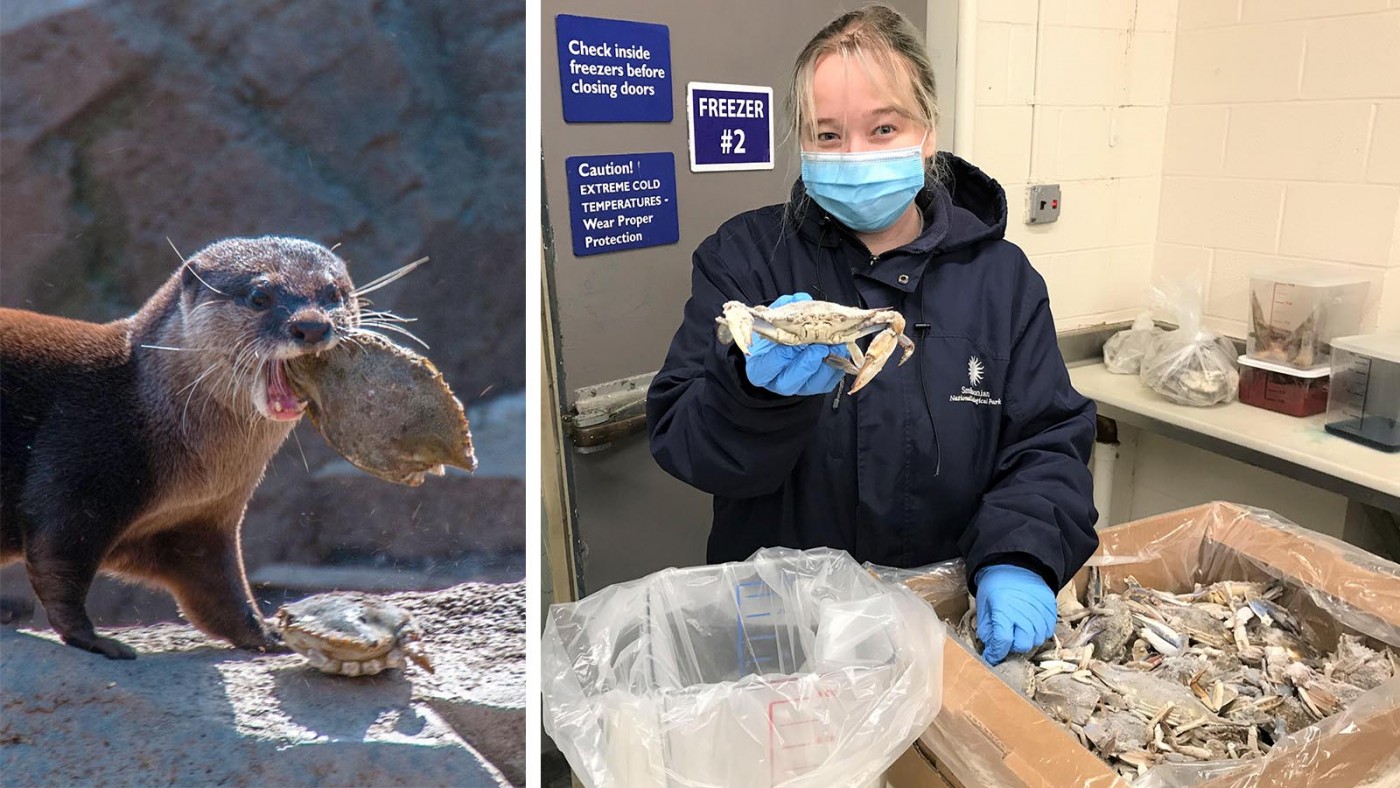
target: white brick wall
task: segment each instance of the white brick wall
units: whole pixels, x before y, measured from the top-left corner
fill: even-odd
[[[1207,287],[1207,320],[1220,330],[1242,334],[1247,304],[1242,289],[1251,269],[1278,264],[1317,264],[1362,273],[1373,283],[1364,328],[1400,328],[1400,294],[1394,290],[1400,264],[1400,0],[1105,0],[1091,4],[1066,0],[985,0],[979,4],[975,137],[971,158],[1006,187],[1012,214],[1007,236],[1022,246],[1048,281],[1058,327],[1066,330],[1129,317],[1145,305],[1152,280],[1180,276],[1182,265],[1199,273]],[[1065,205],[1059,223],[1034,227],[1023,224],[1027,184],[1061,183]],[[1085,289],[1082,276],[1093,274],[1095,285]]]
[[[1161,210],[1152,277],[1177,277],[1189,271],[1204,272],[1207,283],[1207,314],[1210,325],[1239,337],[1245,332],[1247,280],[1251,270],[1279,264],[1314,264],[1363,275],[1372,283],[1362,330],[1400,328],[1400,162],[1400,4],[1392,0],[1181,0],[1163,156]]]
[[[1128,319],[1147,304],[1150,283],[1159,278],[1195,278],[1205,284],[1207,321],[1229,335],[1244,337],[1249,272],[1280,263],[1313,263],[1365,275],[1373,287],[1362,326],[1400,329],[1400,0],[980,0],[979,9],[976,121],[972,159],[1006,187],[1012,214],[1007,237],[1021,245],[1048,283],[1060,330]],[[1310,527],[1340,535],[1347,507],[1342,497],[1155,436],[1144,436],[1135,451],[1135,481],[1113,508],[1118,517],[1140,517],[1214,498],[1228,498],[1276,509]],[[1022,223],[1026,184],[1060,182],[1065,204],[1059,223],[1034,227]]]
[[[977,109],[972,160],[1006,187],[1011,214],[1007,236],[1023,248],[1047,281],[1058,326],[1062,330],[1131,318],[1142,306],[1149,281],[1157,229],[1176,24],[1175,1],[1104,0],[1092,4],[1059,0],[986,0],[980,2],[976,77]],[[1030,227],[1023,222],[1027,184],[1059,182],[1065,206],[1058,223]]]

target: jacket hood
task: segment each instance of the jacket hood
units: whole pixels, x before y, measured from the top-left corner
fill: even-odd
[[[925,188],[926,194],[940,188],[946,189],[951,199],[951,214],[947,234],[937,248],[942,252],[990,240],[1004,238],[1008,217],[1008,207],[1005,191],[996,181],[977,167],[950,153],[940,152],[938,156],[942,171],[948,174],[942,182],[932,183]]]
[[[925,229],[921,236],[909,245],[916,252],[945,252],[1004,237],[1008,216],[1007,200],[1003,188],[992,178],[975,166],[950,153],[940,151],[937,155],[942,180],[929,179],[915,201],[925,213]],[[804,233],[820,239],[823,224],[836,222],[807,195],[804,184],[798,178],[792,189],[790,215]]]

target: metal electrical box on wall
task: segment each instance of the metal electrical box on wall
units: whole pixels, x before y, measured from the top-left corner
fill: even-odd
[[[1061,190],[1059,184],[1038,184],[1028,186],[1026,224],[1045,224],[1057,221],[1060,213],[1061,205]]]

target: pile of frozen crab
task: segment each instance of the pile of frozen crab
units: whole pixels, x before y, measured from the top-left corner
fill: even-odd
[[[1059,618],[1053,640],[1030,655],[1015,655],[994,669],[996,673],[1074,733],[1081,743],[1126,776],[1137,775],[1158,764],[1252,758],[1262,754],[1286,735],[1339,712],[1361,694],[1400,674],[1400,656],[1388,648],[1372,649],[1358,637],[1342,634],[1331,654],[1309,644],[1297,619],[1276,602],[1285,591],[1281,585],[1223,581],[1181,595],[1145,588],[1129,577],[1121,594],[1104,594],[1097,573],[1091,573],[1085,604],[1079,602],[1072,584],[1058,596]],[[957,630],[975,645],[975,611],[968,611]]]

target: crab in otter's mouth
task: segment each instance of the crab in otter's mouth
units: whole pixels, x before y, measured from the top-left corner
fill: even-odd
[[[478,467],[464,408],[431,361],[370,332],[355,332],[331,351],[302,355],[286,361],[286,372],[292,388],[288,395],[304,397],[310,419],[327,442],[355,466],[387,481],[413,486],[421,484],[427,474],[444,476],[446,464],[472,472]]]

